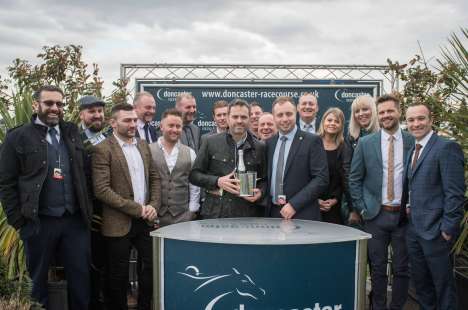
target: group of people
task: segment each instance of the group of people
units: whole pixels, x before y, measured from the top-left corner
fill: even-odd
[[[150,309],[152,292],[152,268],[150,231],[170,224],[197,219],[236,217],[270,217],[324,221],[337,224],[359,225],[373,236],[367,245],[372,284],[372,309],[387,309],[387,264],[389,244],[393,254],[393,285],[390,309],[402,309],[407,297],[410,269],[422,309],[456,309],[455,293],[449,249],[457,235],[463,211],[464,194],[463,153],[457,143],[441,137],[432,131],[432,115],[428,106],[421,104],[409,107],[406,112],[407,132],[400,128],[401,109],[399,99],[387,94],[376,99],[369,96],[358,97],[352,103],[348,135],[344,136],[345,116],[339,108],[330,108],[318,119],[319,103],[312,93],[303,94],[296,105],[291,97],[277,97],[272,104],[271,112],[264,112],[259,104],[238,99],[215,102],[212,111],[216,127],[204,136],[194,123],[197,107],[195,98],[186,92],[177,96],[174,108],[163,111],[159,128],[152,127],[157,107],[152,93],[142,92],[135,96],[133,104],[122,103],[112,106],[108,128],[104,115],[105,103],[92,95],[79,99],[80,121],[79,126],[63,120],[64,94],[60,88],[45,85],[34,93],[32,121],[9,131],[0,150],[0,196],[9,224],[17,229],[24,244],[29,274],[33,282],[32,297],[47,307],[48,302],[47,283],[48,267],[55,262],[65,267],[70,309],[99,309],[100,293],[104,292],[107,309],[127,309],[129,258],[132,246],[138,251],[138,309]],[[252,196],[241,196],[236,174],[240,156],[247,171],[257,172],[257,182]]]

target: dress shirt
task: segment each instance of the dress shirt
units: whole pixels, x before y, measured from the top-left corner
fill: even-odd
[[[421,157],[421,155],[425,147],[429,141],[434,132],[431,130],[424,138],[419,141],[415,141],[415,144],[420,144],[421,146],[419,153],[419,157]],[[411,163],[412,163],[414,158],[415,151],[414,149],[411,159]]]
[[[131,179],[134,197],[134,201],[141,205],[145,205],[146,199],[147,189],[145,175],[144,164],[139,150],[137,146],[137,141],[134,137],[131,143],[127,143],[122,140],[115,134],[114,134],[125,156]]]
[[[286,173],[284,173],[288,157],[289,151],[291,147],[294,138],[298,129],[296,125],[293,130],[288,133],[284,135],[279,132],[279,136],[276,145],[273,157],[272,164],[272,174],[271,178],[272,178],[270,186],[270,190],[272,198],[272,202],[276,204],[276,195],[275,191],[276,177],[276,172],[278,159],[279,155],[280,147],[282,143],[281,139],[282,135],[287,137],[285,144],[284,162],[283,171],[283,180]],[[286,197],[287,200],[291,197]]]
[[[35,122],[35,124],[38,124],[48,128],[52,128],[47,125],[40,120],[39,117],[36,117]],[[55,128],[57,132],[56,137],[58,142],[60,142],[60,129],[58,124],[52,127]],[[52,142],[50,134],[48,130],[47,129],[46,140],[47,142],[52,145]]]
[[[315,134],[316,132],[315,123],[316,125],[316,118],[314,118],[312,122],[308,124],[306,123],[301,119],[299,119],[299,124],[302,131],[303,129],[303,131]],[[305,127],[306,125],[310,125],[311,127],[307,129]]]
[[[157,141],[158,145],[163,152],[168,169],[171,174],[176,164],[178,158],[180,142],[178,142],[173,148],[171,153],[168,153],[164,146],[162,142],[163,137],[159,137]],[[200,207],[199,201],[200,195],[200,188],[196,186],[189,183],[189,190],[190,194],[189,203],[189,211],[196,212]],[[196,154],[193,149],[189,148],[190,152],[191,163],[192,167],[196,158]]]
[[[394,140],[394,198],[392,202],[387,199],[387,195],[388,163],[388,156],[389,140],[390,134],[381,129],[381,143],[382,165],[383,169],[382,192],[382,204],[387,205],[400,205],[402,192],[403,175],[404,171],[403,152],[403,138],[402,133],[400,128],[393,134]]]
[[[145,140],[146,140],[146,136],[144,128],[145,124],[144,122],[139,119],[137,119],[137,128],[139,135],[140,139]],[[151,133],[149,131],[149,138],[151,140],[146,142],[149,144],[154,142],[156,141],[152,141]],[[148,126],[152,126],[152,125],[148,123]]]

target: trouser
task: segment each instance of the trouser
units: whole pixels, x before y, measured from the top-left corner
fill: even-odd
[[[129,279],[129,261],[131,248],[132,244],[137,250],[138,254],[138,310],[149,310],[151,306],[152,286],[152,247],[151,238],[149,234],[152,228],[148,226],[144,220],[140,219],[132,219],[131,228],[127,235],[120,237],[104,237],[106,245],[107,268],[107,295],[106,297],[107,309],[118,310],[127,309],[127,291]]]
[[[414,281],[418,302],[422,310],[453,310],[457,309],[455,285],[453,275],[453,271],[452,258],[450,253],[453,243],[445,240],[441,235],[432,240],[426,240],[418,236],[414,230],[414,227],[411,222],[408,224],[407,243],[411,267],[411,276]]]
[[[40,221],[38,231],[29,235],[23,239],[28,271],[33,283],[32,294],[33,299],[39,302],[47,309],[49,308],[48,301],[48,271],[52,260],[57,257],[64,267],[68,291],[68,301],[70,310],[80,310],[88,308],[89,300],[90,282],[89,278],[90,258],[90,251],[89,230],[77,211],[74,216],[67,213],[63,217],[39,216]]]
[[[103,237],[99,231],[91,231],[91,265],[90,272],[91,282],[90,299],[90,303],[89,310],[101,310],[102,308],[101,293],[104,293],[104,285],[103,281],[105,268],[105,259],[106,259],[104,246]]]
[[[365,222],[365,231],[373,235],[368,244],[368,253],[370,260],[371,267],[372,299],[372,306],[374,310],[387,309],[387,287],[388,279],[387,275],[388,253],[388,246],[391,245],[393,251],[392,262],[393,279],[392,292],[392,299],[390,305],[390,309],[402,309],[407,299],[409,282],[408,260],[408,256],[406,244],[406,226],[399,227],[399,212],[390,212],[382,209],[378,215],[373,219]]]

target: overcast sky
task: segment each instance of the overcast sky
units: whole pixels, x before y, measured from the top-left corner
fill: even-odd
[[[119,77],[120,63],[221,63],[298,64],[385,64],[387,57],[405,63],[419,50],[418,39],[427,59],[439,55],[440,46],[445,45],[451,32],[459,32],[460,26],[467,27],[468,15],[468,0],[395,0],[391,1],[369,0],[316,0],[300,1],[282,0],[234,1],[208,0],[200,1],[114,0],[110,1],[96,0],[54,1],[41,0],[0,0],[0,74],[4,77],[8,66],[15,57],[34,61],[42,46],[75,44],[83,45],[85,62],[99,64],[107,92],[111,89],[111,82]]]

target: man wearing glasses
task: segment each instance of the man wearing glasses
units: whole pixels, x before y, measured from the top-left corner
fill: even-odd
[[[64,266],[68,288],[69,309],[87,309],[89,301],[89,259],[90,255],[89,234],[92,209],[87,189],[84,170],[85,152],[77,126],[72,123],[63,121],[63,93],[60,88],[53,86],[42,86],[33,94],[33,113],[32,121],[9,131],[0,150],[0,198],[9,223],[18,231],[24,244],[28,270],[33,282],[32,297],[48,309],[48,270],[53,259],[57,258],[59,263]]]

